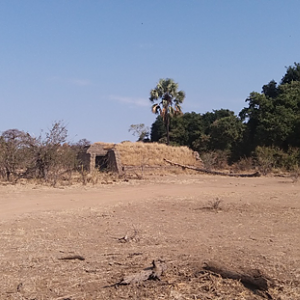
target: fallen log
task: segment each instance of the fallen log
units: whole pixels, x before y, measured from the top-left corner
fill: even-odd
[[[139,284],[144,281],[149,280],[161,280],[161,276],[163,275],[166,270],[166,265],[163,261],[159,260],[155,261],[153,259],[152,263],[152,267],[147,268],[138,273],[133,274],[124,276],[124,278],[118,283],[115,285],[124,285],[135,284]]]
[[[79,260],[83,261],[86,259],[82,256],[78,255],[70,255],[72,256],[67,256],[59,258],[57,259],[60,260]]]
[[[241,283],[247,287],[252,289],[264,291],[268,291],[269,285],[273,284],[273,281],[262,273],[260,270],[256,269],[252,269],[240,271],[238,271],[231,269],[225,268],[213,262],[205,262],[203,268],[211,272],[219,275],[223,278],[231,279],[240,281]]]
[[[165,161],[170,164],[173,165],[181,167],[185,169],[190,169],[195,171],[202,172],[208,174],[225,176],[234,177],[259,177],[262,175],[258,172],[248,174],[232,173],[221,172],[217,171],[213,171],[205,169],[187,165],[185,165],[170,161],[170,160],[164,158],[164,162]]]

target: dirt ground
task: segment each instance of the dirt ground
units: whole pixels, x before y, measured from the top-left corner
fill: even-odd
[[[201,175],[173,175],[137,181],[121,182],[108,185],[51,188],[26,184],[10,185],[0,185],[0,299],[46,299],[67,300],[90,299],[234,299],[300,299],[300,183],[294,183],[288,178],[263,177],[257,178],[231,178]],[[245,287],[239,280],[227,279],[202,269],[205,262],[214,262],[226,268],[242,271],[258,268],[272,282],[267,291],[259,291],[252,287]],[[150,266],[153,260],[163,260],[167,268],[160,281],[148,280],[140,284],[118,285],[124,276],[137,273]]]

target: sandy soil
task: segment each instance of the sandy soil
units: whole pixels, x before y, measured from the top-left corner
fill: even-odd
[[[195,176],[180,175],[139,181],[134,181],[87,187],[73,187],[51,188],[27,185],[0,185],[0,235],[0,299],[173,299],[300,299],[300,185],[287,178],[228,178],[199,175]],[[250,269],[257,269],[274,281],[266,293],[245,286],[237,280],[225,279],[203,270],[203,262],[213,261],[226,268],[242,271]],[[124,276],[137,273],[150,266],[152,260],[163,260],[168,268],[160,281],[146,281],[142,284],[116,285]],[[217,208],[212,209],[218,198],[221,202]],[[70,256],[75,259],[61,260]]]

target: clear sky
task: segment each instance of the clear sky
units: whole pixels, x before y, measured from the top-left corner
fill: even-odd
[[[215,109],[228,108],[238,113],[246,104],[245,100],[252,91],[261,92],[262,86],[274,78],[278,83],[286,71],[285,67],[300,61],[300,0],[94,0],[0,0],[0,131],[16,128],[38,136],[41,129],[47,130],[55,120],[63,120],[69,131],[69,139],[74,142],[82,138],[92,141],[117,142],[136,139],[128,131],[130,125],[142,123],[151,126],[156,117],[150,110],[149,92],[161,78],[173,78],[186,93],[183,111],[202,113]]]

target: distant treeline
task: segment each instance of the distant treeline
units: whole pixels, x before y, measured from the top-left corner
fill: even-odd
[[[170,124],[170,145],[185,145],[202,154],[212,152],[218,153],[231,164],[243,159],[250,158],[255,162],[263,161],[269,167],[283,167],[289,170],[297,168],[300,160],[300,64],[295,62],[293,66],[288,67],[279,84],[273,80],[263,86],[261,93],[252,92],[246,100],[248,105],[237,115],[232,111],[225,109],[216,110],[202,114],[192,112],[184,113],[181,117],[172,118]],[[151,127],[151,142],[166,142],[166,130],[162,119],[159,115]]]
[[[193,112],[170,118],[169,130],[170,144],[187,146],[195,151],[199,152],[205,168],[224,168],[230,165],[241,170],[257,167],[265,174],[275,168],[282,168],[289,171],[296,171],[299,175],[300,149],[300,64],[295,62],[293,66],[288,67],[279,84],[273,80],[262,87],[261,93],[252,92],[246,100],[248,105],[238,115],[227,109],[221,109],[201,114]],[[80,158],[90,143],[84,139],[75,144],[67,143],[67,128],[62,122],[55,122],[50,130],[42,136],[34,137],[23,131],[16,129],[11,129],[4,131],[0,134],[0,180],[15,181],[21,178],[29,178],[40,179],[54,185],[61,175],[70,176],[74,170],[81,174],[82,182],[86,183],[86,173]],[[166,143],[167,139],[166,127],[163,118],[159,115],[151,127],[150,141]],[[144,124],[132,125],[130,129],[139,133],[139,140],[149,141],[148,134],[144,129]]]

